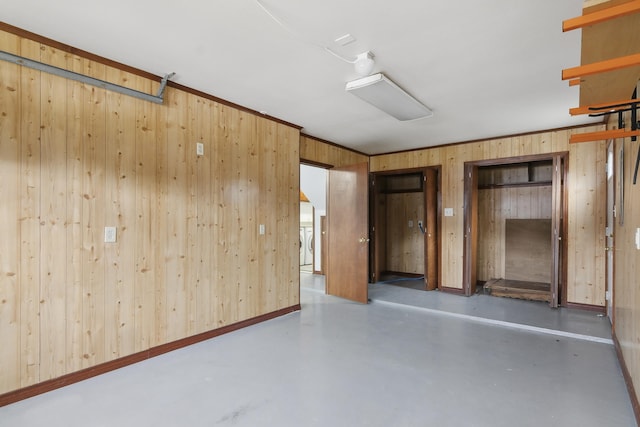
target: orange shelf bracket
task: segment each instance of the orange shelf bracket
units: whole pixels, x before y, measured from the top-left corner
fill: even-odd
[[[636,0],[630,2],[598,11],[563,21],[563,32],[569,31],[587,26],[592,25],[620,17],[636,13],[640,11],[640,0]]]
[[[596,74],[628,67],[640,65],[640,53],[631,55],[598,62],[594,63],[566,69],[562,71],[562,80],[569,80]]]
[[[576,134],[570,135],[570,143],[578,143],[596,141],[612,139],[618,138],[622,138],[640,135],[640,130],[629,131],[622,129],[615,129],[613,130],[601,131],[586,133]]]

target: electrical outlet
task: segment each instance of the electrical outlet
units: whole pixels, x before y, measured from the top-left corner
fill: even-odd
[[[409,228],[413,228],[414,223],[412,222],[414,221],[410,220],[408,222],[408,226]]]
[[[637,250],[640,250],[640,228],[638,228],[636,229],[635,240]]]
[[[265,226],[264,224],[260,224],[259,227],[259,233],[260,235],[264,235],[265,233]]]
[[[454,216],[454,212],[453,208],[445,208],[444,211],[444,216],[446,217],[450,217]]]
[[[117,227],[105,227],[104,232],[104,242],[107,243],[115,243],[117,239],[116,228]]]
[[[422,229],[423,227],[423,221],[419,220],[418,223],[418,227]]]
[[[203,156],[204,154],[204,144],[200,142],[199,141],[196,145],[196,152],[197,156]]]

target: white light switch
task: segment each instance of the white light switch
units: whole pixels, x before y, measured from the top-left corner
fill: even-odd
[[[104,232],[104,242],[107,243],[115,243],[117,239],[116,234],[116,227],[105,227]]]
[[[637,250],[640,250],[640,228],[638,228],[636,229],[635,240]]]
[[[260,235],[264,235],[265,233],[265,226],[264,224],[260,224],[259,227],[259,233]]]
[[[204,154],[204,144],[200,142],[199,141],[196,145],[196,152],[198,156],[203,156]]]
[[[444,211],[444,216],[446,217],[450,217],[454,216],[454,212],[453,208],[445,208]]]

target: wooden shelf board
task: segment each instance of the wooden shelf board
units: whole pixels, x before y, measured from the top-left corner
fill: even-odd
[[[636,13],[640,10],[640,0],[636,0],[616,6],[611,6],[592,13],[585,14],[581,16],[563,21],[563,25],[562,27],[564,32],[573,30],[596,24],[621,17]]]
[[[592,132],[588,133],[574,134],[570,136],[570,143],[578,143],[585,142],[598,141],[612,139],[623,138],[640,135],[640,130],[633,131],[629,131],[622,129],[613,129],[604,131]]]

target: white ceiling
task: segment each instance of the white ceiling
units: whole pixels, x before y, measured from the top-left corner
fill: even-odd
[[[9,24],[160,76],[176,71],[173,81],[304,127],[304,133],[370,154],[395,151],[582,124],[600,119],[570,118],[567,109],[578,105],[578,89],[561,80],[561,69],[580,65],[580,30],[562,34],[561,21],[581,14],[582,0],[393,0],[332,0],[312,1],[290,0],[260,0],[282,25],[270,17],[255,0],[190,0],[182,3],[165,0],[0,0],[3,21]],[[351,65],[326,52],[324,46],[349,59],[368,49],[375,54],[375,72],[382,72],[434,111],[434,117],[408,122],[398,121],[343,90],[346,82],[358,77]],[[348,32],[358,40],[344,48],[333,41]]]

